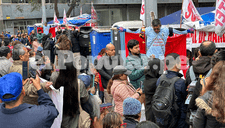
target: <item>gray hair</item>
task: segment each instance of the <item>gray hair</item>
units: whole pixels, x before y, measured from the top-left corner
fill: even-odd
[[[20,57],[18,56],[26,54],[25,53],[25,52],[23,48],[26,47],[22,44],[18,44],[16,45],[15,45],[13,49],[13,53],[12,56],[13,60],[20,60]]]

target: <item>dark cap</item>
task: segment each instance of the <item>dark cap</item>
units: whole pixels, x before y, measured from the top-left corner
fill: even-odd
[[[121,74],[130,75],[132,72],[128,70],[126,69],[128,68],[123,67],[125,66],[120,65],[116,66],[113,70],[113,75],[117,75]]]

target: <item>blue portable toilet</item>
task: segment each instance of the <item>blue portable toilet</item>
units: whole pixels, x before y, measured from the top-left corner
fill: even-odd
[[[27,26],[28,34],[29,35],[30,34],[33,29],[34,31],[34,26]]]
[[[93,64],[95,59],[98,55],[98,54],[101,50],[101,49],[105,48],[107,44],[111,42],[111,36],[109,28],[108,30],[95,29],[95,30],[90,33],[91,48],[92,58],[92,62]]]

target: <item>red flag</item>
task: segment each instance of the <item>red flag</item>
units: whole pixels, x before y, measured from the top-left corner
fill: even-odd
[[[42,34],[43,32],[43,28],[41,27],[37,27],[37,32],[38,34],[38,30],[41,29]]]
[[[125,35],[125,43],[126,57],[129,55],[129,52],[127,48],[127,44],[129,40],[134,39],[139,41],[140,53],[142,54],[146,54],[146,48],[145,44],[146,46],[144,39],[143,40],[140,36],[139,38],[139,33],[130,33],[126,32]]]
[[[95,9],[94,10],[93,2],[91,2],[91,25],[92,27],[96,27],[97,25],[97,21],[98,17],[97,19],[97,13]],[[94,20],[94,24],[93,22]]]
[[[57,36],[55,34],[55,28],[57,27],[52,27],[49,29],[49,33],[53,34],[52,35],[52,37],[53,37]]]
[[[178,35],[180,36],[172,37],[168,37],[166,45],[165,57],[166,56],[171,53],[176,53],[180,55],[181,61],[181,70],[183,70],[184,76],[185,78],[187,69],[186,60],[186,35]]]

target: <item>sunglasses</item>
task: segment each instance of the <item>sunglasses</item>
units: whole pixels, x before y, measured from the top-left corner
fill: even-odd
[[[160,30],[160,28],[154,28],[154,30]]]
[[[119,126],[122,126],[124,128],[128,127],[127,126],[127,123],[124,123]]]

